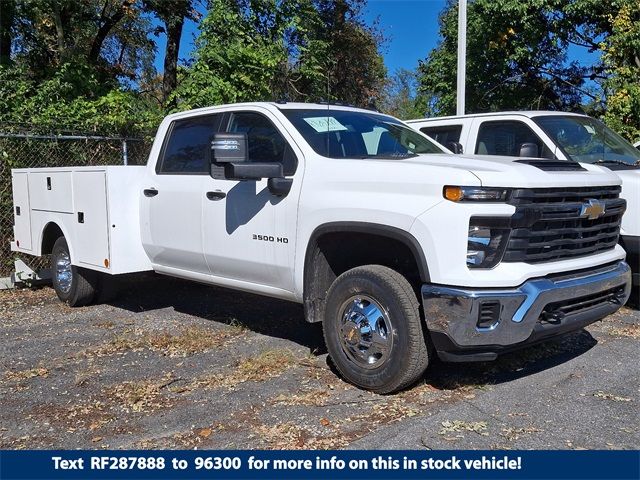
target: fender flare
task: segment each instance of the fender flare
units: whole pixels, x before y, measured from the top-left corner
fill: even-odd
[[[417,239],[410,233],[399,228],[386,225],[367,222],[345,221],[337,221],[323,224],[315,228],[310,237],[306,249],[304,263],[304,278],[306,279],[310,263],[313,257],[312,253],[317,243],[317,239],[323,235],[329,233],[360,233],[371,234],[392,239],[400,242],[407,246],[414,257],[416,261],[421,280],[425,283],[430,283],[430,276],[425,254]]]

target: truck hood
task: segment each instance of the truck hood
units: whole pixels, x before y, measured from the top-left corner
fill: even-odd
[[[581,164],[584,170],[572,171],[546,171],[532,165],[517,162],[521,160],[534,160],[511,157],[473,155],[450,155],[428,154],[404,160],[402,162],[418,163],[429,165],[465,170],[476,176],[483,186],[508,187],[517,188],[587,186],[612,185],[620,185],[620,178],[608,169],[599,166],[588,164]]]

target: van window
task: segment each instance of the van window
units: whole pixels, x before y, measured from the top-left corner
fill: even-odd
[[[157,173],[164,174],[208,174],[209,168],[206,152],[211,137],[217,130],[222,114],[217,114],[194,117],[174,121],[171,126],[169,135],[163,149],[162,156]]]
[[[449,125],[445,126],[429,127],[424,127],[420,129],[421,132],[429,136],[442,145],[447,146],[448,143],[453,142],[459,142],[461,134],[462,129],[462,125]]]
[[[553,153],[546,147],[541,139],[525,124],[519,121],[487,121],[482,123],[479,129],[476,146],[475,153],[481,155],[498,155],[518,157],[519,155],[521,146],[526,143],[530,143],[535,144],[538,148],[538,158],[554,158]]]

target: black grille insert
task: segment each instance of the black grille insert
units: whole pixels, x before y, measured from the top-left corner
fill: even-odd
[[[621,219],[626,207],[626,201],[619,198],[620,186],[612,187],[559,188],[539,189],[520,189],[513,192],[510,203],[516,206],[516,212],[512,219],[512,229],[503,259],[506,262],[517,262],[538,263],[595,254],[614,248],[618,241]],[[596,200],[604,206],[604,214],[598,218],[590,218],[584,212],[584,207],[592,200]]]
[[[564,317],[580,313],[599,306],[612,303],[615,304],[621,304],[625,296],[625,286],[621,285],[607,290],[586,296],[548,304],[544,309],[539,320],[542,323],[560,323]]]

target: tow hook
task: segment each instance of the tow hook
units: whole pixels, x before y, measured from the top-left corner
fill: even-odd
[[[562,322],[566,315],[561,311],[555,311],[551,312],[543,312],[541,316],[541,320],[547,323],[554,324],[558,324]]]

